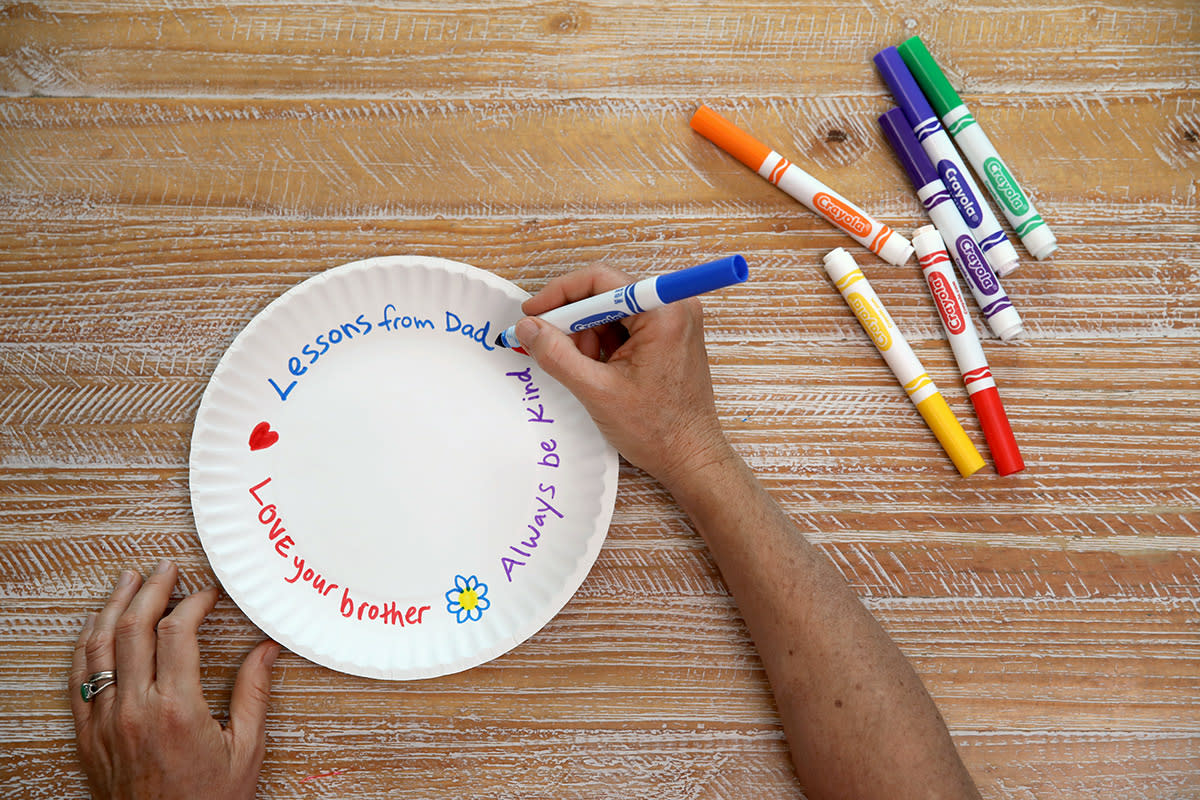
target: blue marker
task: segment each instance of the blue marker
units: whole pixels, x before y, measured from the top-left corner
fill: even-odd
[[[748,268],[746,260],[738,254],[675,272],[647,278],[617,289],[559,307],[538,317],[566,333],[575,333],[658,308],[673,302],[730,286],[748,280]],[[496,337],[495,345],[523,352],[513,325]]]

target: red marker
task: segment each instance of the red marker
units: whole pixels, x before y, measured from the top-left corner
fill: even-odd
[[[916,231],[912,241],[961,373],[963,382],[980,422],[998,473],[1006,475],[1021,471],[1025,467],[976,331],[968,314],[954,274],[953,267],[941,236],[933,226],[924,226]]]

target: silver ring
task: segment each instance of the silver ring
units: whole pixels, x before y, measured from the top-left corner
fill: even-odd
[[[111,670],[94,673],[88,679],[81,684],[80,691],[81,696],[84,702],[91,702],[100,692],[116,683],[116,672]]]

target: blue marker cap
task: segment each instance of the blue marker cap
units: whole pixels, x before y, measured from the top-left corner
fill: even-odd
[[[896,47],[890,47],[879,52],[873,60],[907,118],[911,127],[915,127],[931,118],[937,120],[935,113]]]
[[[927,184],[940,179],[939,175],[922,146],[918,141],[902,110],[894,108],[879,117],[879,124],[901,163],[908,174],[914,186],[918,191]]]
[[[655,289],[663,303],[670,303],[745,281],[748,277],[748,268],[746,260],[740,255],[733,255],[721,259],[657,277]]]

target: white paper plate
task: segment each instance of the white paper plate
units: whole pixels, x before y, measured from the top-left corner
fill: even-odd
[[[500,656],[539,630],[573,596],[598,554],[611,519],[617,483],[617,457],[575,398],[522,355],[492,347],[496,332],[518,319],[525,292],[499,277],[463,264],[429,257],[385,257],[347,264],[311,278],[279,297],[246,326],[221,359],[203,396],[192,437],[189,483],[197,529],[211,563],[228,594],[264,632],[302,656],[339,671],[386,679],[424,678],[460,671]]]

